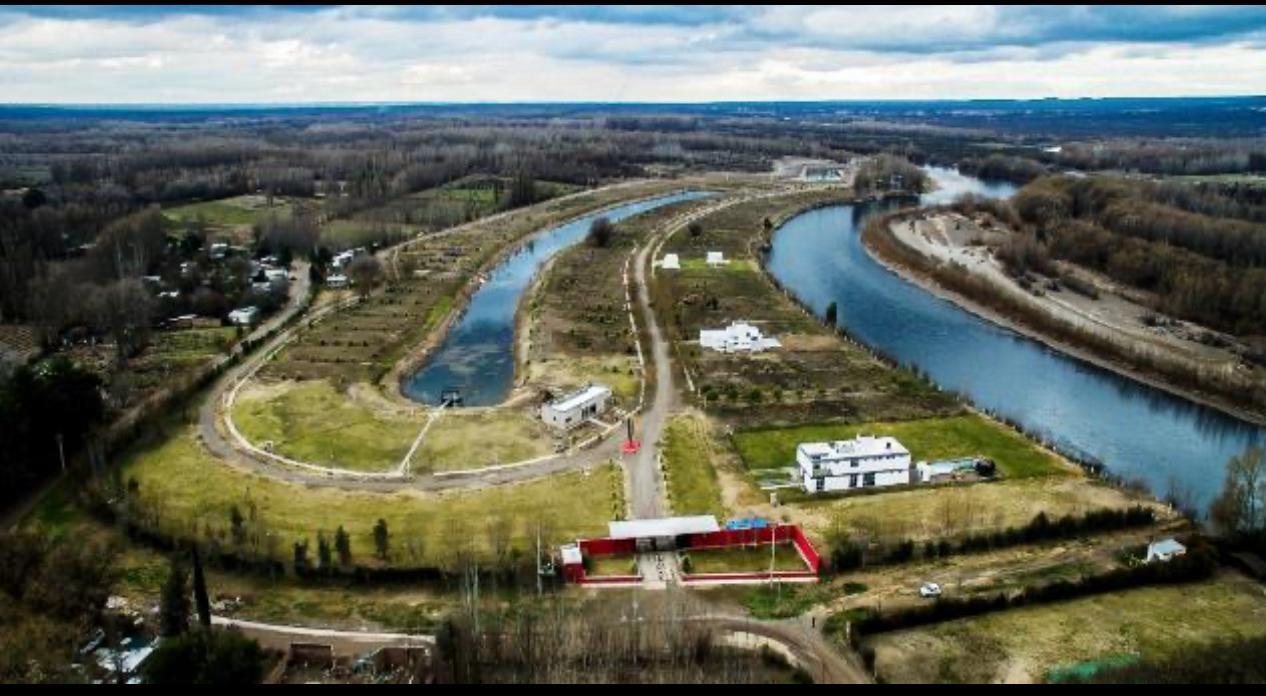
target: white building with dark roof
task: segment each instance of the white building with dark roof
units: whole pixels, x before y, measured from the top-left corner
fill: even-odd
[[[859,436],[851,440],[799,443],[796,452],[796,462],[800,470],[804,491],[812,493],[910,484],[911,456],[907,448],[893,437]]]

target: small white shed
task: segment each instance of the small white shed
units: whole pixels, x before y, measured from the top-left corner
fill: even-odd
[[[1156,560],[1163,562],[1167,562],[1171,560],[1175,557],[1185,555],[1186,551],[1186,547],[1175,539],[1171,538],[1167,538],[1162,540],[1150,542],[1147,549],[1146,564]]]
[[[680,270],[680,262],[678,254],[674,253],[669,253],[664,256],[660,264],[661,268],[665,270]]]
[[[259,315],[259,311],[257,307],[253,306],[248,306],[231,311],[228,315],[230,323],[243,326],[253,326]]]
[[[585,388],[541,405],[541,418],[548,425],[564,430],[569,430],[606,411],[612,392],[609,387],[602,385],[590,385]]]
[[[709,267],[717,267],[722,266],[728,263],[724,257],[723,252],[719,251],[708,251],[706,254],[706,262]]]

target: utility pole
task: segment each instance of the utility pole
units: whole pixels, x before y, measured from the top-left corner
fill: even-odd
[[[537,567],[536,579],[538,598],[542,595],[541,562],[541,531],[539,521],[536,530],[536,569]]]
[[[65,474],[67,470],[64,453],[63,438],[63,434],[59,432],[56,437],[62,474]]]

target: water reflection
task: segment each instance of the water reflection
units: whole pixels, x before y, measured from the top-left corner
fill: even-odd
[[[538,271],[555,253],[584,239],[593,220],[604,216],[614,222],[667,205],[714,195],[707,192],[684,192],[628,204],[590,215],[551,229],[530,239],[491,272],[440,346],[420,369],[402,383],[402,392],[411,399],[430,404],[438,404],[443,390],[451,388],[460,388],[464,405],[479,406],[500,403],[509,392],[514,376],[514,321],[519,299]]]
[[[1266,441],[1266,431],[1220,413],[1063,355],[1042,344],[982,320],[887,271],[868,256],[860,242],[859,231],[868,217],[902,203],[889,201],[824,208],[807,212],[786,223],[775,235],[768,269],[819,316],[830,302],[837,302],[839,323],[860,340],[903,363],[916,365],[941,386],[965,394],[979,407],[1001,415],[1085,458],[1103,462],[1115,475],[1144,481],[1160,496],[1177,487],[1189,493],[1193,503],[1204,510],[1221,485],[1224,462],[1251,444]],[[999,197],[1011,196],[1013,185],[985,182],[947,169],[927,168],[941,187],[919,198],[922,204],[946,203],[965,193]]]

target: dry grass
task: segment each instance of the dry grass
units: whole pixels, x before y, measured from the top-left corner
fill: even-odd
[[[1152,656],[1170,655],[1191,645],[1212,640],[1266,635],[1266,596],[1260,585],[1230,571],[1208,581],[1185,585],[1144,588],[1064,602],[1007,611],[877,636],[869,641],[876,649],[878,671],[890,682],[951,682],[1040,681],[1050,668],[1075,662],[1131,653]]]

